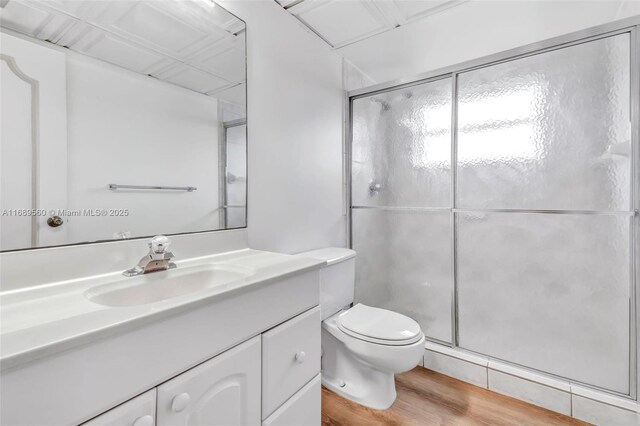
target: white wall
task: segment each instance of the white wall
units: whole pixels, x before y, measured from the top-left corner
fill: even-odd
[[[252,1],[220,1],[223,6],[247,22],[248,50],[248,140],[249,159],[248,217],[250,247],[291,253],[326,246],[344,246],[346,242],[346,218],[343,214],[342,175],[342,92],[341,58],[330,50],[326,44],[303,28],[294,17],[290,16],[273,0]]]
[[[532,43],[631,16],[640,14],[640,1],[488,1],[472,0],[461,5],[337,50],[341,54],[378,83],[414,75]]]
[[[355,90],[375,84],[375,81],[355,66],[348,60],[343,58],[343,83],[344,89],[350,91]]]
[[[70,209],[129,209],[129,216],[92,217],[88,216],[68,217],[69,243],[111,239],[116,232],[130,232],[132,237],[165,233],[193,232],[218,228],[218,145],[217,99],[165,83],[70,51],[67,56],[68,161],[69,172],[68,197]],[[172,191],[108,190],[108,183],[124,184],[179,186],[194,186],[198,189],[192,192]]]

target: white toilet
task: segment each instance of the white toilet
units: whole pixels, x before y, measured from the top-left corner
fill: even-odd
[[[326,261],[327,265],[320,273],[320,303],[322,319],[322,384],[343,397],[375,409],[385,409],[391,406],[396,397],[394,374],[410,370],[418,364],[424,352],[424,336],[417,322],[410,318],[395,312],[359,304],[349,308],[354,299],[355,269],[355,251],[342,248],[326,248],[303,253],[303,256]]]

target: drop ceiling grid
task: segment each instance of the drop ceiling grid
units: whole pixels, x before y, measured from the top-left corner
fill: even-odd
[[[176,48],[172,51],[127,29],[122,23],[129,18],[136,22],[136,17],[131,18],[132,12],[145,3],[121,2],[72,2],[50,1],[46,3],[39,1],[19,1],[11,0],[2,11],[3,26],[55,43],[140,73],[153,75],[158,78],[205,94],[219,93],[228,88],[232,88],[244,82],[244,72],[241,79],[230,79],[229,72],[223,72],[227,78],[213,69],[212,62],[216,55],[226,55],[237,59],[238,54],[244,56],[244,33],[237,35],[210,28],[203,32],[204,24],[183,22],[162,10],[157,10],[167,18],[161,27],[166,29],[168,22],[177,22],[176,27],[192,29],[192,38],[181,41],[184,49]],[[27,22],[28,26],[11,25],[11,13],[29,18],[18,22]],[[236,28],[243,23],[234,17],[223,24],[228,28]],[[209,53],[204,60],[196,60],[202,52]],[[198,76],[192,85],[187,75]],[[239,50],[237,55],[228,55],[230,49]],[[189,2],[181,2],[180,7],[185,7]],[[202,62],[209,62],[208,66],[202,66]],[[190,16],[195,16],[197,11],[192,11]],[[233,42],[237,36],[240,42]]]
[[[292,7],[289,11],[328,42],[333,48],[351,43],[361,38],[370,36],[388,28],[389,24],[378,8],[369,2],[353,1],[318,1],[314,2],[302,2]]]
[[[470,0],[430,0],[426,1],[414,0],[274,0],[321,38],[333,48],[338,49],[363,40],[398,27],[459,5]],[[378,23],[374,27],[373,22]]]
[[[134,40],[141,44],[166,54],[177,59],[182,59],[192,51],[198,49],[194,46],[201,45],[206,38],[211,38],[213,42],[219,41],[223,36],[213,37],[193,25],[186,23],[177,16],[172,16],[153,3],[145,2],[113,2],[96,21],[101,26],[120,35],[124,38]],[[117,12],[117,16],[109,16],[108,12]]]

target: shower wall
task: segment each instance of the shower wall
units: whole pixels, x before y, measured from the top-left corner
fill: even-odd
[[[361,96],[352,100],[352,245],[357,252],[356,301],[401,312],[416,319],[429,339],[621,394],[631,394],[635,342],[633,322],[633,201],[631,179],[631,34],[621,33],[472,69],[395,90]]]

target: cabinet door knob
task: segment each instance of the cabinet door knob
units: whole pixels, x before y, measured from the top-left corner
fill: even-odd
[[[182,411],[186,408],[190,401],[190,397],[188,393],[181,393],[173,398],[172,403],[172,407],[173,411],[177,412],[181,412]]]
[[[153,416],[149,415],[145,415],[143,416],[138,418],[133,422],[133,426],[153,426],[154,424],[154,420]]]
[[[304,362],[306,358],[306,354],[304,351],[300,351],[295,354],[295,358],[296,362],[300,364],[304,363]]]
[[[55,216],[50,216],[47,220],[48,227],[49,226],[55,228],[60,226],[63,225],[64,221],[63,220],[60,216],[54,215]]]

